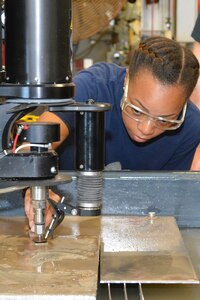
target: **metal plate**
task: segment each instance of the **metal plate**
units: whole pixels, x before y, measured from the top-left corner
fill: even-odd
[[[26,187],[34,186],[38,185],[43,186],[54,186],[60,184],[68,183],[72,181],[72,178],[66,174],[60,172],[60,173],[55,176],[54,178],[50,179],[33,179],[28,180],[18,179],[13,180],[11,179],[0,179],[0,190],[6,189],[13,186],[15,187],[22,186],[23,188]],[[3,190],[2,193],[4,192]]]
[[[144,284],[146,285],[142,285],[143,295],[144,293],[144,299],[153,300],[189,300],[187,299],[196,300],[200,300],[200,285],[155,285],[150,285]],[[187,248],[196,272],[199,279],[200,277],[200,263],[199,265],[200,257],[200,229],[185,229],[181,230],[181,234],[183,238],[184,243]]]
[[[179,230],[173,217],[157,217],[153,218],[147,217],[103,217],[102,228],[102,247],[100,267],[101,269],[101,283],[111,282],[116,283],[183,283],[187,284],[192,283],[200,283],[194,270],[180,234]]]
[[[68,236],[59,234],[53,240],[49,240],[47,244],[34,244],[31,240],[25,227],[24,220],[18,219],[0,219],[1,230],[0,241],[0,299],[79,299],[96,299],[98,276],[99,246],[99,240],[98,236]]]
[[[78,217],[68,216],[56,230],[54,239],[43,245],[36,245],[30,240],[24,218],[0,218],[0,299],[20,299],[24,300],[31,299],[96,299],[98,276],[99,235],[102,237],[101,270],[101,283],[126,283],[187,283],[189,292],[189,283],[199,283],[185,248],[174,218],[170,217],[124,217],[114,216],[92,217]],[[152,290],[145,288],[152,285],[145,285],[143,291],[145,300],[145,295],[153,295]]]
[[[0,188],[0,194],[3,194],[12,192],[24,189],[28,186],[12,186],[10,187]]]
[[[53,106],[49,107],[49,111],[53,112],[60,111],[65,111],[84,112],[103,112],[111,109],[111,105],[109,103],[105,103],[95,102],[94,100],[90,99],[89,98],[88,102],[74,102],[73,104],[66,106],[60,106],[62,105],[57,106]]]

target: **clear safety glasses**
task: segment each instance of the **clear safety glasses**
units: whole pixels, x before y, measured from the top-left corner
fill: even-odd
[[[179,128],[182,124],[184,121],[186,113],[187,105],[187,101],[185,104],[181,112],[176,120],[174,120],[162,117],[156,116],[153,115],[144,111],[140,108],[134,105],[127,100],[127,95],[128,87],[126,84],[124,96],[121,101],[121,108],[124,113],[129,117],[135,121],[138,122],[145,122],[149,120],[153,121],[154,126],[160,129],[165,130],[175,130]]]

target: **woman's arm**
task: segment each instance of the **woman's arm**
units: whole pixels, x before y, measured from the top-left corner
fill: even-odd
[[[55,142],[52,144],[52,148],[55,149],[67,138],[69,134],[69,130],[67,126],[58,116],[53,113],[49,112],[45,112],[39,117],[38,122],[52,122],[59,123],[60,125],[60,141],[56,142]]]

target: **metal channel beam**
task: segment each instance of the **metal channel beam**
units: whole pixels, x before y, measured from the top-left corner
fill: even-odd
[[[200,227],[200,172],[158,172],[149,172],[117,171],[110,172],[106,171],[103,176],[105,177],[103,192],[102,215],[137,215],[142,216],[148,214],[149,211],[155,211],[158,216],[174,216],[179,227]],[[24,203],[21,191],[16,191],[14,197],[12,193],[0,195],[0,215],[23,215],[24,211],[23,207]],[[65,172],[63,173],[73,177],[73,181],[70,183],[56,186],[56,191],[65,196],[66,200],[74,205],[77,205],[77,200],[76,173],[72,172]]]

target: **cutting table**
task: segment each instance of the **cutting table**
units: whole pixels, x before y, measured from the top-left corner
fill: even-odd
[[[115,289],[123,285],[123,299],[129,299],[131,291],[138,283],[141,295],[145,300],[145,294],[151,292],[152,286],[166,285],[183,285],[183,290],[187,284],[195,292],[199,284],[199,280],[190,258],[188,251],[185,247],[180,233],[173,217],[148,217],[131,216],[127,217],[115,216],[89,217],[78,217],[68,216],[57,230],[54,239],[49,240],[47,244],[36,244],[32,241],[24,217],[6,219],[2,217],[0,221],[1,230],[0,241],[0,299],[107,299],[118,299],[115,295]]]
[[[200,257],[199,212],[198,208],[199,174],[189,173],[142,173],[124,172],[117,173],[105,173],[105,180],[102,216],[98,217],[88,217],[66,216],[64,221],[55,231],[54,239],[45,244],[37,245],[32,242],[24,216],[9,216],[9,211],[2,210],[2,216],[0,220],[0,249],[1,253],[0,258],[0,299],[117,299],[170,299],[190,299],[199,300],[200,290],[199,284],[200,272],[199,265]],[[73,181],[69,184],[58,186],[59,190],[72,204],[76,196],[76,178],[73,176]],[[11,199],[17,198],[17,192],[5,195]],[[189,204],[188,195],[192,198]],[[169,209],[175,213],[169,214]],[[129,213],[125,212],[129,206]]]

